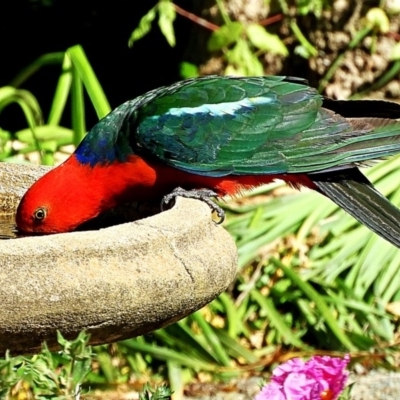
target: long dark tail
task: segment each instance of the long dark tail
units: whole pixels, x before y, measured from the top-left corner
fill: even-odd
[[[337,171],[308,174],[309,177],[323,194],[329,198],[360,222],[379,235],[394,245],[400,248],[400,210],[374,188],[370,181],[356,168],[349,168],[341,171]]]

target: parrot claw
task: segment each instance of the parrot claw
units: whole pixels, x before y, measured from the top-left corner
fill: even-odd
[[[218,196],[218,194],[212,190],[208,189],[198,189],[186,190],[180,187],[178,187],[169,194],[164,196],[161,202],[161,210],[164,211],[164,206],[169,203],[172,199],[175,200],[179,196],[187,198],[197,199],[202,201],[206,203],[210,208],[212,212],[216,212],[220,220],[216,224],[222,224],[225,219],[225,211],[210,198]]]

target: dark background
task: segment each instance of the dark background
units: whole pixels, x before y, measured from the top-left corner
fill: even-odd
[[[132,31],[136,28],[141,18],[157,1],[117,0],[10,0],[3,1],[0,10],[0,87],[8,84],[18,72],[42,54],[63,51],[76,44],[81,44],[103,88],[112,108],[153,88],[168,84],[180,79],[179,65],[188,49],[189,33],[193,28],[193,23],[178,15],[174,23],[177,39],[176,48],[171,48],[159,30],[156,17],[151,33],[129,48],[128,41]],[[60,66],[49,66],[37,73],[24,84],[24,88],[30,90],[37,97],[45,115],[48,111],[60,70]],[[16,130],[26,126],[18,106],[10,106],[0,116],[0,125],[3,129]],[[96,122],[97,118],[89,106],[87,110],[88,127]],[[174,2],[191,12],[191,1],[182,0]],[[62,121],[67,120],[67,114]]]

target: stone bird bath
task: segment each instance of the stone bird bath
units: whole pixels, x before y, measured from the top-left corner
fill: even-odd
[[[0,355],[9,349],[12,355],[38,352],[44,339],[51,349],[57,349],[56,330],[60,330],[67,338],[74,338],[78,332],[84,329],[91,333],[91,344],[106,343],[141,335],[177,321],[208,303],[226,289],[236,276],[237,256],[235,244],[227,232],[211,220],[208,206],[198,201],[179,198],[176,205],[170,210],[147,218],[103,229],[45,236],[30,237],[0,241]],[[0,213],[13,213],[20,198],[33,181],[46,172],[47,168],[0,163]]]

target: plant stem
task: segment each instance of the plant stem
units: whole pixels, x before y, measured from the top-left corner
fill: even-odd
[[[296,38],[300,43],[308,52],[311,56],[316,56],[318,53],[317,49],[308,41],[298,26],[296,20],[295,22],[295,18],[290,21],[290,26],[292,31]]]
[[[232,22],[227,12],[222,0],[216,0],[216,3],[218,7],[222,17],[225,25],[229,25]]]
[[[318,53],[317,49],[309,42],[300,29],[295,19],[290,14],[290,10],[286,0],[278,0],[284,15],[290,18],[290,27],[292,31],[296,38],[300,43],[308,52],[311,56],[316,56]]]
[[[281,21],[284,17],[284,15],[282,14],[276,14],[276,15],[263,19],[259,21],[258,22],[259,25],[263,26],[267,26],[273,24],[273,23]]]
[[[179,14],[184,17],[192,21],[197,24],[206,28],[212,31],[215,31],[219,29],[219,26],[212,23],[202,18],[198,17],[198,16],[183,9],[177,5],[173,3],[172,4],[177,14]]]
[[[364,97],[369,93],[372,91],[378,90],[384,86],[400,73],[400,60],[396,60],[392,65],[390,69],[378,78],[378,80],[371,85],[371,86],[364,90],[351,96],[350,99],[358,99]]]
[[[71,98],[71,105],[72,109],[71,113],[72,121],[72,126],[74,133],[74,145],[77,147],[85,135],[86,134],[85,117],[85,110],[83,92],[83,85],[77,69],[75,65],[72,65],[72,75]]]
[[[64,57],[64,52],[57,52],[55,53],[49,53],[41,56],[25,68],[15,77],[13,79],[10,84],[11,86],[18,87],[23,83],[39,69],[46,65],[58,64],[62,64]]]
[[[372,28],[370,27],[366,27],[361,31],[353,38],[349,44],[347,49],[342,53],[338,55],[329,68],[320,82],[318,89],[320,93],[324,90],[327,84],[330,80],[343,60],[347,51],[353,49],[371,32]]]

